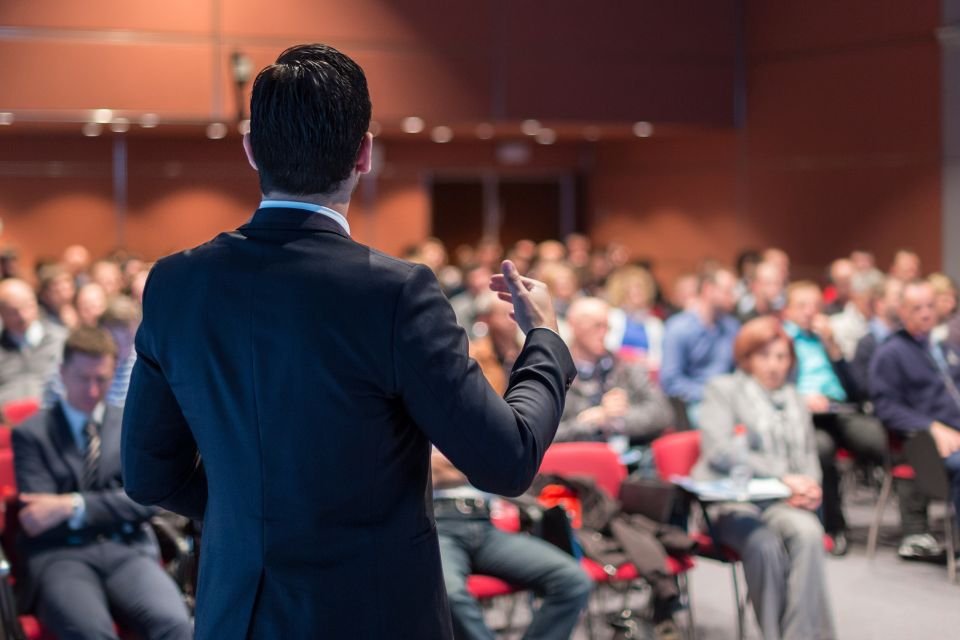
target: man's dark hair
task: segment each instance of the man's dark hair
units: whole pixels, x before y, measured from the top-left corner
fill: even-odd
[[[371,117],[371,103],[363,70],[350,58],[333,48],[322,44],[306,44],[289,48],[280,55],[275,63],[263,69],[254,81],[251,104],[250,143],[259,173],[260,186],[262,193],[279,192],[297,195],[326,194],[333,192],[351,173]]]
[[[72,330],[64,344],[63,361],[65,365],[76,353],[96,358],[110,356],[116,358],[117,348],[110,334],[104,329],[89,327],[82,327]]]

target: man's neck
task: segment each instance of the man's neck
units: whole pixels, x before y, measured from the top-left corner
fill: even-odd
[[[575,362],[582,363],[596,364],[600,359],[585,350],[575,343],[570,346],[571,357]]]
[[[338,192],[331,195],[326,194],[296,195],[279,192],[270,192],[261,196],[265,200],[279,200],[304,203],[320,206],[335,211],[346,218],[350,202],[349,197],[343,197]]]
[[[691,309],[700,319],[705,326],[711,326],[714,324],[718,314],[714,308],[703,300],[696,300]]]

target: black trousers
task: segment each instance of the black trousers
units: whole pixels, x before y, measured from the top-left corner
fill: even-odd
[[[836,461],[836,454],[840,447],[850,452],[859,463],[883,465],[887,455],[887,436],[881,423],[873,417],[858,413],[845,414],[814,414],[813,419],[816,430],[817,445],[823,476],[823,522],[825,531],[830,535],[845,531],[846,523],[842,507],[842,497],[840,493],[840,479]]]
[[[187,640],[193,637],[192,626],[178,587],[164,571],[155,557],[120,542],[107,540],[80,547],[57,550],[57,556],[38,578],[38,596],[36,612],[42,624],[61,640],[117,639],[114,620],[149,640]]]

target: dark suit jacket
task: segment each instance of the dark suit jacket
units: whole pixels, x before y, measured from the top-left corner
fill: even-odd
[[[139,356],[127,398],[123,442],[125,490],[137,500],[204,520],[196,626],[196,638],[448,638],[452,636],[430,499],[429,464],[431,440],[479,489],[516,496],[528,487],[555,432],[575,369],[566,347],[554,332],[532,330],[503,399],[493,391],[468,353],[466,337],[429,269],[396,260],[356,243],[329,217],[294,209],[258,210],[250,223],[194,249],[160,260],[146,286],[144,317],[136,342]]]
[[[146,523],[155,510],[137,504],[126,495],[122,488],[120,460],[121,423],[122,409],[108,408],[101,429],[101,453],[97,488],[81,492],[79,486],[83,471],[84,455],[77,447],[65,415],[59,405],[43,410],[12,431],[15,472],[18,489],[21,493],[45,493],[62,494],[80,492],[86,504],[85,527],[73,530],[65,523],[31,539],[22,534],[18,540],[18,549],[26,571],[18,582],[22,607],[31,608],[36,592],[35,582],[50,562],[60,557],[87,553],[86,545],[100,535],[114,535],[127,542],[135,552],[157,556],[156,540]]]

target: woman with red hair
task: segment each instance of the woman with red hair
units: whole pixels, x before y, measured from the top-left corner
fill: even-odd
[[[753,477],[779,479],[793,492],[787,499],[758,502],[723,503],[710,508],[717,541],[738,551],[744,566],[750,598],[764,638],[808,640],[834,638],[833,624],[826,592],[822,527],[815,513],[821,502],[821,476],[811,416],[788,376],[796,361],[792,343],[777,319],[763,316],[743,325],[733,345],[738,371],[714,379],[706,386],[700,419],[702,438],[701,455],[692,475],[700,479],[728,479],[734,464],[734,430],[743,424],[749,448],[747,462]]]

